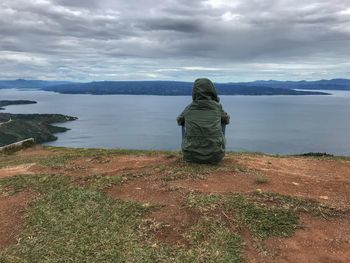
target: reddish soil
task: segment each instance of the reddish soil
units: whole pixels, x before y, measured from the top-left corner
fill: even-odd
[[[344,218],[328,220],[306,216],[302,216],[301,221],[305,228],[296,231],[295,235],[291,238],[275,238],[267,241],[267,247],[276,250],[277,255],[274,260],[270,259],[269,262],[318,262],[325,263],[350,262],[350,229],[349,218]]]
[[[23,213],[27,203],[34,197],[33,193],[29,191],[25,191],[27,192],[22,192],[17,194],[13,196],[0,196],[0,249],[2,249],[16,243],[16,237],[20,232],[21,227],[23,222]]]
[[[27,157],[36,157],[47,156],[48,152],[49,151],[40,145],[35,145],[35,146],[28,148],[25,149],[17,152],[16,154],[20,156]],[[57,150],[50,150],[50,156],[53,156],[62,152],[63,151]]]
[[[350,160],[345,160],[323,159],[294,157],[282,158],[260,155],[251,155],[247,154],[239,157],[231,156],[227,159],[236,160],[240,164],[251,169],[251,172],[227,172],[211,174],[204,180],[191,180],[177,181],[173,185],[178,187],[205,192],[250,192],[259,189],[263,191],[277,192],[279,193],[316,199],[333,206],[342,207],[349,207],[350,203]],[[268,179],[268,182],[264,184],[258,184],[255,179],[262,176]]]
[[[152,165],[160,163],[164,163],[166,160],[165,156],[161,155],[113,155],[115,156],[105,157],[83,158],[73,161],[71,166],[74,166],[88,170],[88,174],[94,173],[113,174],[117,173],[124,170],[136,170],[152,166]]]
[[[224,166],[233,161],[246,168],[247,172],[233,171],[214,172],[206,175],[206,179],[202,180],[190,178],[181,179],[166,183],[161,180],[163,176],[160,172],[148,180],[144,179],[130,182],[121,186],[112,187],[107,191],[111,195],[123,199],[132,200],[161,205],[161,207],[149,217],[156,222],[166,225],[154,232],[156,237],[171,244],[184,243],[183,235],[190,227],[198,221],[200,215],[180,207],[183,200],[181,193],[193,190],[210,193],[241,192],[251,192],[257,190],[278,192],[284,194],[316,199],[325,204],[341,208],[350,208],[350,160],[323,159],[295,157],[281,158],[262,155],[251,155],[247,154],[240,156],[228,156],[223,163]],[[247,262],[350,262],[350,221],[349,217],[327,220],[320,218],[302,215],[301,222],[304,227],[296,231],[295,236],[288,238],[273,238],[263,242],[264,249],[257,250],[257,244],[246,230],[239,230],[246,243],[244,251]],[[257,183],[257,176],[267,178],[268,182],[263,184]]]
[[[25,164],[16,166],[1,168],[0,171],[0,178],[4,177],[11,176],[19,174],[30,174],[34,173],[29,170],[36,164],[34,163],[28,163],[30,164]]]
[[[154,223],[160,223],[162,227],[158,228],[156,226],[153,230],[153,234],[159,239],[170,244],[186,243],[183,235],[186,231],[190,227],[197,222],[199,215],[194,211],[181,207],[184,197],[180,192],[170,188],[166,183],[151,178],[147,180],[146,179],[131,182],[122,186],[115,186],[107,190],[107,193],[112,196],[127,200],[133,200],[142,202],[145,205],[157,205],[157,209],[149,215],[148,214],[147,220]]]

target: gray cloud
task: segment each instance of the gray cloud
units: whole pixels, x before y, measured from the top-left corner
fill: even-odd
[[[208,76],[217,81],[240,81],[258,79],[314,79],[340,77],[349,77],[350,11],[348,0],[293,0],[238,0],[234,1],[216,0],[161,0],[128,1],[96,0],[3,0],[0,4],[0,78],[16,78],[20,77],[33,78],[81,80],[128,79],[167,79],[190,80],[199,76]]]

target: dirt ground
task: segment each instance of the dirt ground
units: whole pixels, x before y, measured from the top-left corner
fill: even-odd
[[[25,164],[12,167],[7,167],[0,169],[0,178],[4,177],[11,176],[18,174],[32,174],[35,172],[30,171],[30,168],[36,165],[35,163],[28,163],[30,164]]]
[[[198,181],[187,180],[176,182],[175,185],[204,192],[250,192],[259,189],[266,192],[276,192],[290,195],[317,199],[325,203],[338,207],[342,206],[347,207],[350,205],[350,164],[349,160],[322,159],[294,157],[285,157],[279,158],[263,155],[247,155],[238,158],[230,156],[226,160],[235,159],[241,164],[250,168],[254,172],[246,173],[234,173],[230,172],[212,175],[209,175],[207,179]],[[269,181],[265,184],[255,184],[256,176],[262,176]]]
[[[281,157],[259,154],[228,154],[218,168],[196,173],[196,176],[176,176],[170,180],[164,180],[168,176],[165,169],[159,166],[172,167],[180,167],[179,156],[172,156],[161,154],[115,154],[108,156],[89,158],[80,158],[73,160],[65,167],[51,172],[66,174],[70,176],[87,176],[98,173],[108,175],[115,175],[124,171],[144,172],[147,176],[131,179],[122,184],[113,186],[103,190],[109,195],[117,198],[140,201],[145,205],[156,205],[156,209],[144,219],[153,226],[153,233],[158,239],[171,245],[178,244],[187,245],[183,234],[199,220],[200,214],[183,206],[184,197],[191,191],[199,191],[205,193],[223,193],[232,192],[249,193],[257,190],[264,192],[276,192],[288,195],[315,199],[329,206],[345,209],[350,209],[350,159],[331,158],[295,157]],[[263,243],[263,248],[257,248],[254,239],[244,229],[240,233],[245,240],[244,255],[247,262],[350,262],[350,218],[336,218],[328,219],[302,214],[299,219],[302,225],[291,238],[267,238]],[[10,197],[0,197],[0,249],[15,242],[15,236],[19,233],[22,222],[23,210],[28,202],[34,197],[32,192],[24,192]],[[26,174],[42,172],[49,173],[51,168],[32,163],[28,163],[0,169],[0,178],[17,174]],[[17,154],[25,156],[51,154],[42,148],[36,148],[23,151]],[[245,168],[243,169],[230,169],[234,166]],[[259,178],[264,178],[263,182],[259,182]]]
[[[34,193],[29,191],[25,192],[21,192],[13,196],[0,196],[0,250],[16,242],[16,236],[19,234],[21,226],[23,222],[23,218],[24,210],[28,202],[34,197]]]

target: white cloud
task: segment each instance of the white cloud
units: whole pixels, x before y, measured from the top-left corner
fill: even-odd
[[[341,15],[346,15],[344,16],[350,15],[350,6],[349,8],[339,11],[340,16]]]
[[[11,63],[11,62],[24,64],[31,63],[29,64],[44,66],[48,64],[48,62],[45,58],[37,56],[36,55],[22,52],[21,52],[20,52],[0,51],[0,61],[3,63]]]
[[[192,71],[222,71],[226,69],[222,68],[217,68],[209,67],[195,66],[192,66],[188,67],[182,67],[183,70]]]
[[[227,0],[206,0],[201,3],[205,6],[208,7],[210,7],[215,9],[230,8],[234,8],[238,6],[239,2],[237,1],[231,0],[233,1]]]
[[[236,14],[232,13],[229,11],[226,12],[221,16],[224,21],[226,21],[239,20],[242,16],[240,14]]]

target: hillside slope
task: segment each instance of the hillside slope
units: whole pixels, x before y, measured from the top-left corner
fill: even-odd
[[[316,157],[300,156],[276,156],[252,153],[228,153],[221,164],[216,166],[184,163],[177,152],[57,148],[37,146],[11,155],[0,155],[0,262],[42,262],[48,259],[55,262],[169,262],[350,262],[350,158],[325,156]]]
[[[70,129],[52,125],[54,123],[61,123],[75,120],[78,118],[59,114],[20,114],[0,113],[0,147],[9,144],[14,143],[18,141],[30,138],[34,138],[37,143],[52,141],[56,140],[57,138],[54,133],[64,132]]]

